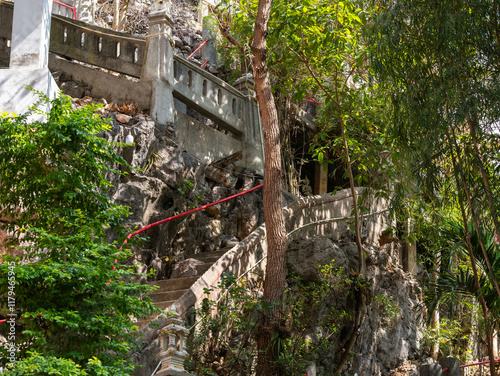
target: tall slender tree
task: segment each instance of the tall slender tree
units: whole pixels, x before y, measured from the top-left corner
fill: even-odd
[[[271,83],[266,59],[267,53],[266,39],[271,8],[272,0],[259,0],[257,15],[255,22],[254,36],[251,48],[253,53],[253,73],[255,81],[255,90],[258,100],[263,127],[265,152],[264,181],[264,193],[263,197],[268,249],[268,253],[264,286],[264,299],[271,307],[269,311],[264,313],[261,324],[258,330],[257,339],[258,354],[257,375],[279,375],[279,371],[273,362],[278,358],[277,347],[272,344],[275,333],[280,333],[281,317],[280,303],[283,299],[287,272],[286,265],[286,230],[282,203],[281,180],[281,152],[277,111],[271,88]]]

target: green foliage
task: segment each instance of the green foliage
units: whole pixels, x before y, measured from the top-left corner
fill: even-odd
[[[498,141],[498,135],[493,134],[500,117],[499,105],[500,91],[498,63],[498,34],[497,19],[498,3],[489,0],[459,1],[445,1],[429,4],[416,0],[391,2],[381,1],[381,10],[375,19],[371,30],[372,64],[383,84],[389,88],[393,107],[393,118],[388,131],[398,150],[396,163],[406,168],[405,175],[411,178],[405,188],[407,196],[422,195],[424,200],[441,200],[443,191],[451,186],[456,199],[456,191],[461,192],[461,187],[454,187],[448,180],[453,179],[450,146],[454,144],[463,157],[462,171],[471,190],[476,212],[486,220],[490,209],[485,203],[485,189],[478,175],[478,155],[472,144],[470,127],[475,129],[484,164],[489,171],[490,186],[495,187],[499,177],[496,166],[496,157],[492,157],[492,148]],[[499,201],[494,199],[496,207]]]
[[[441,232],[446,242],[443,242],[439,257],[441,267],[437,271],[438,277],[436,281],[428,281],[425,293],[425,301],[430,312],[436,309],[438,302],[448,305],[452,320],[455,308],[464,296],[478,298],[482,293],[493,321],[488,322],[487,325],[496,326],[500,324],[498,320],[500,316],[500,301],[494,289],[492,279],[487,267],[484,255],[483,255],[475,229],[472,225],[469,225],[472,249],[478,272],[481,291],[477,291],[468,257],[467,249],[464,243],[465,231],[463,226],[454,222],[450,222],[445,226],[444,224]],[[500,276],[500,257],[498,257],[498,245],[490,231],[480,230],[487,254],[492,263],[492,267],[498,279]]]
[[[289,276],[289,285],[283,305],[279,305],[285,320],[282,327],[274,336],[270,344],[278,354],[276,365],[284,374],[302,376],[311,361],[319,360],[322,354],[334,351],[331,338],[337,334],[340,326],[350,322],[352,318],[348,312],[336,308],[333,303],[339,294],[355,299],[353,292],[367,286],[355,276],[348,277],[341,268],[337,269],[329,265],[321,266],[320,281],[306,283],[297,276]],[[261,314],[277,306],[264,302],[246,286],[244,280],[237,281],[232,275],[225,275],[218,287],[223,291],[227,290],[227,295],[218,302],[206,299],[202,308],[196,312],[199,320],[190,340],[191,356],[187,363],[187,368],[193,372],[204,375],[227,375],[231,374],[250,375],[255,371],[256,350],[255,335]]]
[[[292,120],[281,114],[282,142],[286,146],[300,127],[293,129],[295,112],[313,98],[317,102],[316,131],[311,141],[303,145],[302,157],[297,157],[295,146],[289,145],[283,150],[284,167],[292,172],[285,174],[287,180],[299,179],[304,152],[320,163],[327,163],[336,167],[334,174],[339,170],[343,178],[347,180],[345,148],[341,132],[341,121],[345,125],[347,141],[352,164],[357,174],[355,184],[369,186],[387,194],[387,185],[397,174],[395,167],[387,158],[392,145],[387,138],[386,129],[389,118],[386,109],[387,98],[383,88],[375,84],[371,68],[367,61],[368,48],[365,42],[364,29],[378,8],[366,6],[362,1],[351,0],[339,2],[328,0],[286,1],[273,1],[267,38],[268,52],[268,64],[272,79],[273,92],[281,112],[290,113]],[[235,47],[224,41],[221,51],[229,63],[239,58],[246,70],[240,73],[247,73],[249,68],[250,47],[257,6],[257,1],[221,1],[215,11],[220,23],[227,24],[227,30],[242,44],[243,48]]]
[[[206,193],[206,188],[204,187],[195,190],[195,182],[189,179],[183,178],[180,184],[177,188],[177,190],[185,200],[191,202],[190,207],[192,208],[196,208],[198,204],[202,201]]]
[[[464,363],[472,358],[472,349],[468,346],[470,345],[472,328],[470,324],[464,324],[464,317],[460,317],[460,319],[452,320],[445,318],[441,319],[435,328],[429,327],[424,328],[422,332],[423,336],[423,346],[428,349],[431,349],[436,343],[439,344],[440,357],[457,357]]]
[[[69,372],[77,372],[76,364],[89,374],[102,375],[128,375],[133,369],[128,353],[132,349],[134,328],[130,316],[140,317],[150,314],[156,309],[146,295],[150,287],[132,282],[133,270],[122,262],[130,256],[130,249],[118,250],[118,242],[108,243],[108,234],[123,239],[126,230],[119,224],[129,209],[114,204],[106,193],[110,185],[105,175],[109,173],[119,173],[111,167],[126,163],[113,149],[114,145],[98,135],[111,127],[95,113],[96,107],[90,105],[72,111],[70,97],[62,96],[51,101],[45,122],[29,121],[29,113],[18,116],[6,115],[0,119],[0,218],[5,219],[1,226],[13,234],[10,251],[19,257],[3,255],[0,267],[0,299],[7,302],[8,288],[8,266],[14,265],[16,324],[15,337],[19,360],[30,359],[41,367],[66,367]],[[40,103],[45,106],[49,103],[48,98],[41,96]],[[26,360],[19,367],[26,367],[31,363]],[[2,347],[0,351],[5,356],[7,348]],[[36,351],[28,358],[27,351]],[[0,355],[1,363],[8,358]],[[44,363],[40,358],[46,358],[48,363]]]
[[[393,324],[400,314],[402,309],[397,305],[395,301],[386,295],[380,294],[375,296],[374,300],[379,306],[385,314],[389,319],[391,324]]]
[[[35,374],[38,376],[109,376],[111,375],[102,365],[99,359],[94,357],[90,359],[86,370],[82,369],[80,365],[76,364],[71,360],[49,356],[43,356],[36,352],[27,351],[28,356],[21,361],[16,363],[16,367],[4,374],[10,376],[24,376],[30,374]]]
[[[220,375],[234,372],[241,375],[251,375],[257,353],[253,345],[253,332],[256,328],[258,316],[256,312],[261,303],[244,285],[244,280],[239,281],[232,275],[224,274],[218,288],[224,290],[229,289],[226,297],[219,303],[205,298],[201,308],[195,312],[202,321],[192,330],[189,345],[191,355],[186,364],[187,369],[202,375]],[[204,291],[209,294],[211,290]]]
[[[10,376],[24,376],[30,374],[34,374],[42,376],[80,376],[89,375],[77,364],[76,364],[71,360],[53,357],[46,357],[41,355],[36,352],[28,352],[28,357],[17,363],[15,368],[7,373]]]

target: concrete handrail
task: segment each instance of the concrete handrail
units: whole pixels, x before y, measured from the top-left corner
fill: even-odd
[[[229,132],[237,139],[258,143],[255,130],[260,128],[257,117],[252,115],[253,112],[257,113],[257,105],[253,97],[245,95],[227,83],[182,57],[174,55],[174,72],[173,95],[176,99],[199,112]],[[53,14],[51,24],[50,52],[55,54],[141,79],[146,56],[147,40],[142,37],[137,37]],[[13,14],[13,4],[0,0],[0,38],[11,40]]]
[[[51,30],[50,51],[59,55],[125,74],[135,77],[140,77],[143,65],[146,42],[143,37],[135,37],[116,32],[96,26],[87,24],[83,22],[55,15],[52,16]]]
[[[69,58],[135,77],[140,77],[144,58],[146,43],[145,39],[114,31],[54,14],[51,18],[51,29],[50,52]],[[11,39],[13,16],[13,4],[0,0],[0,38]]]
[[[240,92],[224,81],[216,77],[189,61],[179,56],[174,56],[174,88],[173,93],[174,97],[211,119],[224,128],[237,136],[245,133],[244,124],[244,117],[246,101],[246,97]]]
[[[351,215],[351,195],[350,190],[343,190],[334,195],[325,195],[302,198],[291,203],[284,210],[287,233],[291,233],[295,229],[300,229],[294,232],[288,237],[288,241],[319,234],[340,237],[350,226],[346,223]],[[229,272],[238,277],[247,271],[247,265],[253,265],[263,258],[267,251],[265,223],[263,224],[246,238],[227,252],[216,262],[174,303],[177,311],[181,316],[186,314],[189,308],[200,302],[205,298],[216,299],[218,292],[214,290],[208,297],[205,289],[215,289],[222,275]],[[371,235],[370,241],[375,242],[378,232],[389,219],[385,218],[382,213],[386,207],[386,202],[378,201],[371,206],[378,216],[366,216],[364,219]],[[146,346],[156,339],[156,331],[155,327],[163,325],[164,318],[160,316],[138,332],[139,336]],[[339,221],[339,217],[344,217],[346,221]],[[364,188],[357,188],[359,194]],[[262,270],[266,266],[261,262]]]

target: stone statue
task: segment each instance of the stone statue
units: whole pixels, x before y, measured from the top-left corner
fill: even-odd
[[[302,195],[305,196],[309,196],[313,195],[313,193],[312,188],[310,184],[310,180],[306,176],[302,181]]]

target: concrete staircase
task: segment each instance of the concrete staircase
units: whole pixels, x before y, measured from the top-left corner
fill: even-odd
[[[216,261],[230,249],[230,247],[217,251],[203,253],[195,255],[191,255],[188,257],[194,259],[204,262],[196,267],[197,275],[192,277],[170,279],[151,282],[148,284],[155,286],[159,286],[158,290],[150,295],[154,304],[163,311],[169,307],[187,291]],[[136,324],[139,330],[148,324],[148,322],[155,318],[156,314],[147,318],[139,319],[137,320]]]

